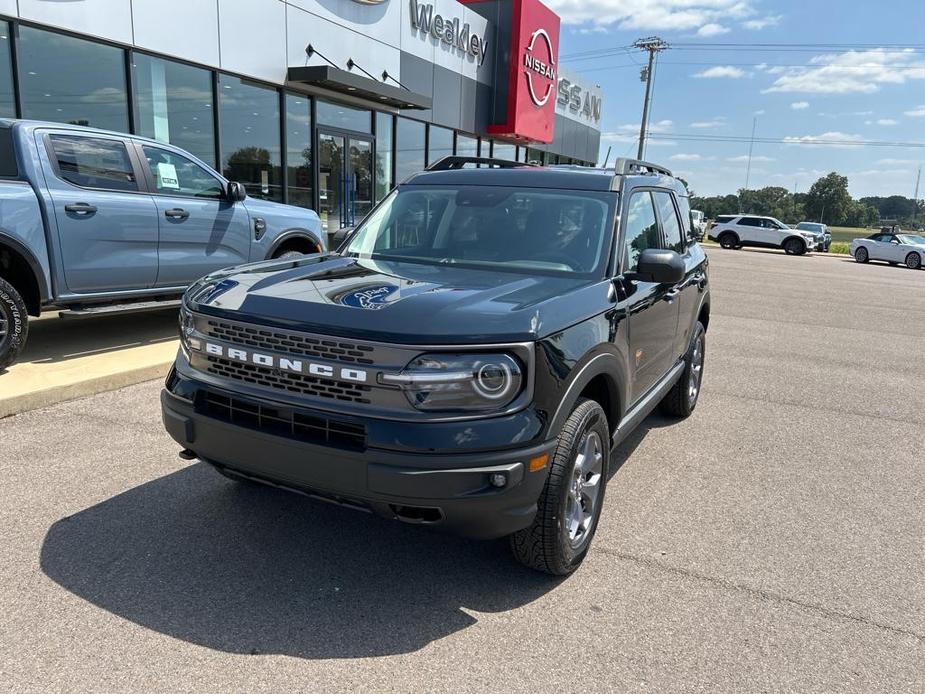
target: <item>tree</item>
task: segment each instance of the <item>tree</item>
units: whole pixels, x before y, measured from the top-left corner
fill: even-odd
[[[806,215],[813,220],[834,225],[844,224],[851,209],[852,199],[848,191],[848,179],[834,171],[814,182],[807,195],[804,206]]]

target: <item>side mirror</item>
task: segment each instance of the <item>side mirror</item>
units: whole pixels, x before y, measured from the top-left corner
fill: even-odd
[[[633,274],[633,279],[662,284],[676,284],[682,281],[685,275],[685,265],[681,256],[673,250],[655,249],[646,249],[639,255],[637,272]]]
[[[355,227],[343,227],[330,234],[329,232],[328,244],[328,248],[334,251],[338,250],[343,243],[353,234]]]
[[[227,185],[226,192],[227,199],[232,202],[240,202],[246,199],[247,195],[245,187],[240,183],[233,181],[229,181]]]

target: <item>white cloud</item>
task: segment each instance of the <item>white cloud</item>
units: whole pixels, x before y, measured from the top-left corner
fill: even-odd
[[[805,93],[826,94],[873,93],[878,91],[883,84],[904,84],[908,81],[925,79],[925,58],[912,49],[897,50],[879,48],[863,51],[849,51],[844,53],[819,55],[812,58],[810,67],[789,67],[769,71],[781,76],[764,92]]]
[[[743,163],[747,162],[749,158],[748,155],[741,155],[733,157],[729,157],[725,160],[732,163]],[[761,155],[753,155],[751,158],[752,162],[772,162],[777,160],[773,158]]]
[[[754,112],[753,115],[758,116],[764,115],[767,112],[763,109],[761,109]]]
[[[700,27],[696,33],[699,37],[712,37],[728,33],[731,30],[727,27],[717,23],[707,23]]]
[[[698,154],[693,154],[679,153],[673,155],[669,157],[670,160],[677,161],[700,161],[704,158]]]
[[[915,160],[909,159],[887,158],[876,160],[875,164],[879,166],[905,166],[918,164],[919,162]]]
[[[615,129],[601,134],[601,140],[609,143],[634,142],[638,141],[638,136],[640,124],[627,123],[627,124],[618,125]],[[650,122],[648,130],[649,134],[656,134],[660,135],[670,133],[673,128],[673,121],[668,119],[664,119],[656,122]],[[673,146],[678,143],[665,139],[657,139],[647,140],[647,145]]]
[[[724,21],[744,21],[758,14],[752,5],[752,0],[660,0],[656,3],[649,0],[546,0],[546,4],[559,15],[565,24],[581,24],[586,23],[602,26],[616,25],[621,29],[692,31],[713,23]]]
[[[746,72],[736,66],[713,66],[693,75],[696,78],[730,78],[737,79],[745,76]]]
[[[881,118],[876,121],[876,124],[882,126],[894,126],[898,124],[898,120],[887,118]]]
[[[773,16],[769,15],[761,18],[757,18],[745,21],[742,24],[743,27],[750,30],[761,30],[771,26],[776,26],[782,17],[779,15]]]
[[[797,101],[790,104],[791,109],[796,110],[803,110],[809,108],[810,104],[806,101]]]
[[[784,137],[784,142],[788,144],[808,146],[811,147],[849,147],[856,146],[857,142],[864,141],[860,135],[843,133],[836,131],[830,131],[817,135],[790,136]]]
[[[690,123],[689,127],[697,129],[707,129],[721,127],[725,125],[726,118],[723,116],[717,116],[708,121],[698,121]]]
[[[925,117],[925,104],[914,109],[905,111],[904,115],[911,117]]]

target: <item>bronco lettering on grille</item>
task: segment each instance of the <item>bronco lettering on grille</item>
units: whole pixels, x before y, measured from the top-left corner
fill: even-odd
[[[363,383],[367,381],[367,371],[360,369],[343,367],[337,368],[328,365],[280,357],[234,348],[227,348],[219,344],[204,342],[203,351],[207,354],[264,367],[292,373],[303,374],[330,379]]]

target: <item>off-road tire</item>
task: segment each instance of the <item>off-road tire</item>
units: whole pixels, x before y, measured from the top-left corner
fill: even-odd
[[[592,400],[580,399],[560,431],[546,482],[538,501],[538,511],[531,526],[510,535],[510,546],[516,559],[529,568],[555,575],[567,575],[577,569],[587,553],[597,529],[604,501],[609,467],[610,435],[605,413],[599,404]],[[585,432],[595,432],[602,443],[602,466],[599,483],[600,487],[590,526],[579,547],[572,547],[564,521],[579,445]]]
[[[299,251],[287,251],[276,256],[274,259],[289,260],[295,260],[301,258],[305,256],[305,254]]]
[[[690,344],[684,358],[685,367],[679,379],[659,403],[659,408],[662,413],[669,416],[679,418],[685,418],[691,415],[696,407],[702,385],[703,371],[705,362],[706,330],[702,323],[698,321],[693,328]],[[696,388],[692,394],[691,387]]]
[[[914,251],[909,253],[906,257],[905,262],[906,267],[910,269],[916,270],[921,269],[922,265],[922,259],[921,255],[917,252]]]
[[[728,250],[738,248],[739,239],[735,233],[727,231],[722,233],[718,238],[718,242],[722,248]]]
[[[857,263],[865,263],[869,262],[869,253],[866,248],[860,247],[856,249],[854,256]]]
[[[26,305],[19,293],[7,282],[0,277],[0,372],[4,371],[6,367],[13,364],[26,343],[28,332],[28,317]]]

